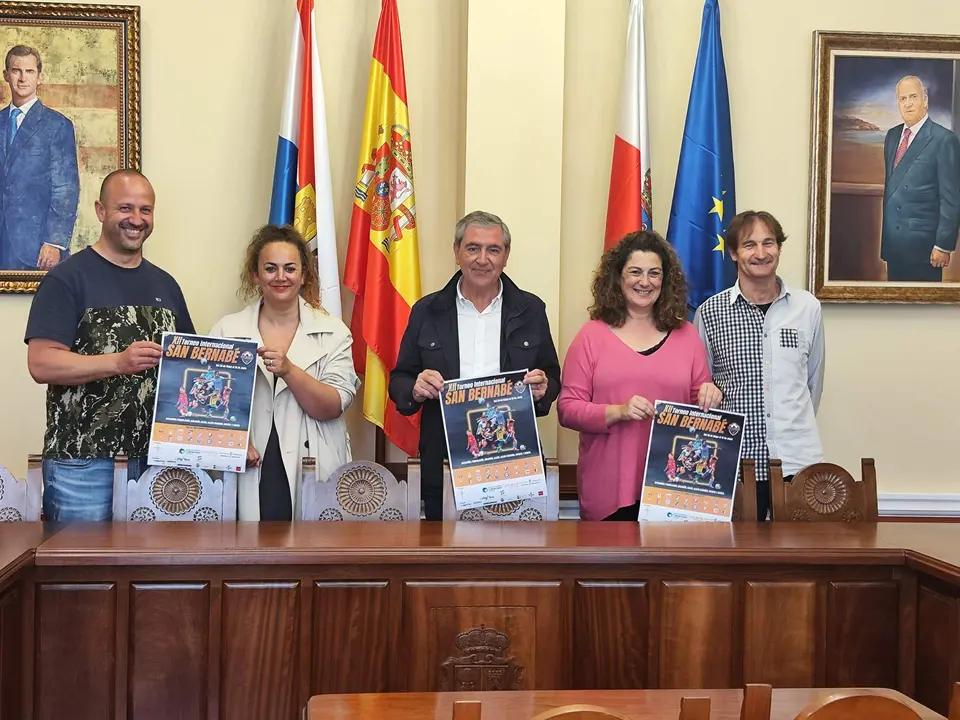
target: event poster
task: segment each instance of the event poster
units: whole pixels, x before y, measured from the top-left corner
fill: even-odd
[[[458,510],[546,496],[546,480],[531,388],[521,382],[527,371],[523,370],[476,378],[451,380],[444,383],[441,402],[455,502]]]
[[[183,466],[211,470],[241,472],[245,470],[253,391],[256,371],[257,343],[249,340],[216,338],[177,333],[164,333],[148,459],[150,465]]]
[[[641,498],[640,521],[732,521],[733,502],[740,459],[745,415],[717,410],[704,411],[695,405],[658,401],[655,405]]]

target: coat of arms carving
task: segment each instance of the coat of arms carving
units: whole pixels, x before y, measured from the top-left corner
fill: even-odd
[[[524,668],[515,658],[507,656],[510,640],[505,633],[482,626],[458,634],[454,642],[460,652],[460,656],[451,656],[441,664],[440,683],[440,691],[501,691],[522,689]]]

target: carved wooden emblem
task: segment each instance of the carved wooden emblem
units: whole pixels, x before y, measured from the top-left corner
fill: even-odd
[[[501,691],[522,689],[524,667],[512,657],[506,655],[511,641],[507,635],[494,629],[483,626],[459,634],[454,641],[460,652],[460,656],[451,656],[441,664],[440,683],[440,691]]]

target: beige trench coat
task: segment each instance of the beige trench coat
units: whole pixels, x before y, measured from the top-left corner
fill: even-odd
[[[251,438],[254,446],[261,454],[265,451],[272,424],[275,420],[282,455],[291,493],[294,520],[300,519],[300,470],[303,457],[310,456],[317,458],[317,478],[324,481],[335,470],[352,459],[351,444],[343,416],[327,421],[317,421],[306,415],[283,380],[278,377],[274,388],[272,376],[258,356],[251,423]],[[300,324],[287,353],[288,360],[307,372],[310,376],[335,388],[339,393],[343,412],[352,404],[360,384],[354,369],[351,352],[352,336],[342,321],[310,306],[301,299]],[[258,327],[260,304],[259,300],[240,312],[226,316],[214,324],[209,334],[220,337],[253,339],[262,347],[263,342]],[[260,467],[248,469],[238,480],[238,520],[255,521],[260,519],[259,496]]]

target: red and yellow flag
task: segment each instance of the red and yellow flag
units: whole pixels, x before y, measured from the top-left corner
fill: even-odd
[[[344,277],[345,284],[356,296],[351,324],[355,367],[364,377],[363,413],[369,421],[379,426],[393,443],[411,457],[417,454],[419,434],[419,415],[408,417],[400,415],[386,393],[390,370],[395,367],[400,343],[412,306],[420,297],[421,293],[411,144],[401,40],[396,0],[382,0],[382,9],[373,50],[358,173]]]

